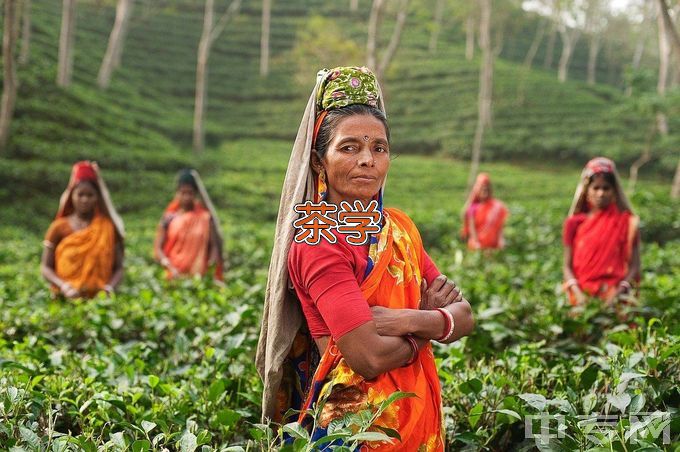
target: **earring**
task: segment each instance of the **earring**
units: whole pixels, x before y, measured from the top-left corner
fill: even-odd
[[[318,174],[317,181],[317,186],[316,201],[317,203],[325,200],[327,193],[327,187],[325,170],[322,167]]]

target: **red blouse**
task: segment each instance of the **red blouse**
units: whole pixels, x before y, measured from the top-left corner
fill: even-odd
[[[293,242],[288,256],[288,268],[291,280],[302,306],[312,337],[317,338],[332,335],[336,340],[356,328],[372,320],[372,315],[368,305],[361,292],[360,286],[363,281],[368,259],[368,245],[357,246],[346,243],[346,236],[332,229],[338,241],[333,245],[323,238],[318,245]],[[441,274],[430,257],[424,251],[422,275],[429,284]]]

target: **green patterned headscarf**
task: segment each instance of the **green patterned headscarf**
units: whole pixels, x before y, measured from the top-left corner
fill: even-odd
[[[324,71],[319,75],[324,78],[317,91],[316,102],[317,111],[326,111],[355,104],[363,104],[377,108],[379,101],[379,87],[375,76],[367,67],[338,67],[328,71]]]

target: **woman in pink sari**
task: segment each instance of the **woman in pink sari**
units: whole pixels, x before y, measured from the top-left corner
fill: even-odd
[[[499,249],[505,246],[503,235],[503,227],[508,215],[508,210],[501,201],[493,197],[490,176],[486,173],[480,173],[477,178],[463,209],[463,219],[462,238],[467,241],[468,248],[472,250],[479,249]]]
[[[178,177],[178,186],[175,197],[166,208],[158,227],[154,248],[156,258],[167,271],[168,280],[183,276],[205,275],[210,265],[215,264],[214,280],[223,281],[222,239],[215,210],[197,172],[193,170],[183,170]]]

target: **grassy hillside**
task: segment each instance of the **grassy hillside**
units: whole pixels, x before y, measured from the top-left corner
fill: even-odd
[[[361,12],[350,14],[345,3],[308,0],[274,2],[272,29],[272,73],[265,79],[258,77],[260,3],[245,1],[241,13],[217,40],[211,53],[206,131],[209,149],[204,156],[194,156],[190,150],[196,48],[202,25],[201,3],[186,2],[163,8],[147,4],[136,8],[120,69],[114,76],[110,89],[102,93],[94,83],[113,20],[114,9],[87,2],[79,2],[73,86],[65,91],[54,85],[60,17],[60,2],[37,0],[33,2],[33,35],[30,63],[18,71],[21,82],[9,152],[0,158],[0,203],[22,207],[13,212],[12,219],[37,229],[35,219],[53,213],[53,201],[63,186],[71,163],[80,158],[98,159],[124,212],[141,210],[158,199],[157,191],[166,190],[176,169],[192,164],[207,173],[210,184],[230,169],[229,160],[212,155],[221,143],[248,140],[272,140],[272,145],[290,146],[317,67],[310,61],[308,83],[302,87],[294,81],[296,67],[290,61],[291,49],[306,45],[296,41],[296,30],[305,26],[311,16],[323,15],[337,22],[342,30],[363,50],[368,3],[363,1]],[[590,87],[579,81],[558,84],[554,72],[537,69],[526,73],[519,63],[528,44],[522,31],[506,37],[507,43],[496,66],[494,116],[494,128],[487,135],[484,158],[498,160],[571,161],[567,165],[580,166],[589,155],[604,154],[615,158],[624,169],[638,155],[644,141],[646,124],[634,116],[615,113],[622,98],[618,88],[606,85]],[[460,28],[448,23],[435,54],[427,53],[429,17],[420,7],[411,16],[385,84],[393,137],[393,150],[412,154],[437,153],[463,159],[468,158],[476,117],[478,60],[465,61]],[[675,165],[675,155],[667,153],[660,161],[650,164],[650,171],[668,173]],[[576,54],[574,73],[583,65],[583,52]],[[671,131],[680,128],[680,116],[671,117]],[[388,19],[381,39],[388,40],[391,25]],[[670,138],[663,149],[673,149],[677,134]],[[358,64],[362,61],[340,61],[336,64]],[[244,152],[264,152],[268,146]],[[525,28],[534,26],[528,18]]]

